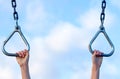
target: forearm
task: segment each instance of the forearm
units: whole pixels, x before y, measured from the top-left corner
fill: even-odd
[[[27,65],[23,65],[19,67],[21,68],[22,79],[30,79],[29,66]]]
[[[99,77],[100,69],[95,66],[93,66],[92,69],[91,79],[99,79]]]

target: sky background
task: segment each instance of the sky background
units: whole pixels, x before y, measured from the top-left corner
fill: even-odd
[[[91,71],[91,55],[88,49],[88,45],[90,41],[97,31],[99,30],[100,22],[101,4],[102,0],[17,0],[17,11],[19,15],[19,23],[18,23],[21,27],[22,31],[30,44],[31,48],[30,51],[30,60],[29,62],[31,79],[90,79]],[[119,0],[105,0],[107,1],[106,12],[105,22],[104,24],[106,31],[113,43],[115,47],[115,53],[111,56],[112,57],[104,58],[101,69],[100,79],[120,79],[119,70],[120,72],[120,65],[119,61],[120,55],[120,40],[119,36],[120,32],[119,30],[120,28],[119,19],[120,9]],[[14,30],[15,22],[13,19],[13,9],[11,5],[11,0],[6,1],[4,0],[0,0],[0,45],[2,49],[2,46],[3,42],[10,34]],[[2,50],[0,50],[0,79],[21,79],[21,75],[19,66],[16,61],[15,57],[11,57],[5,56],[2,52]],[[20,37],[16,32],[15,34],[7,44],[5,49],[9,52],[15,52],[26,48],[23,42]],[[105,38],[102,34],[100,34],[93,44],[93,49],[98,49],[106,53],[108,53],[111,49],[108,43]]]

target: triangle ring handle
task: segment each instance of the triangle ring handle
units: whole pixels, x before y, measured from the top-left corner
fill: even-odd
[[[89,46],[89,50],[93,55],[94,50],[93,52],[92,45],[93,43],[100,33],[103,33],[105,37],[110,45],[112,50],[107,54],[104,53],[100,56],[105,57],[109,57],[113,54],[115,49],[113,44],[109,37],[105,31],[105,29],[100,29],[95,35],[90,42],[88,48]]]
[[[17,28],[11,33],[11,34],[4,42],[2,47],[2,51],[5,55],[14,57],[18,57],[18,54],[14,53],[10,53],[5,50],[5,46],[6,44],[17,31],[20,35],[23,41],[27,47],[27,50],[30,51],[30,46],[28,42],[22,32],[20,28],[21,27]]]

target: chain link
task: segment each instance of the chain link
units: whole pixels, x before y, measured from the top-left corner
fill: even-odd
[[[104,27],[103,26],[105,18],[105,14],[106,2],[107,1],[103,0],[102,3],[101,8],[102,6],[102,11],[100,17],[101,23],[101,27],[99,28],[103,29]]]
[[[18,12],[16,11],[17,3],[16,5],[16,0],[11,0],[12,6],[14,10],[13,15],[14,21],[15,19],[16,23],[17,29],[18,27]]]

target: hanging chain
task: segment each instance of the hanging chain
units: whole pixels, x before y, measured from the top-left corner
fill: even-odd
[[[105,14],[106,2],[107,1],[103,0],[102,3],[101,8],[102,6],[102,11],[100,16],[101,24],[100,29],[103,30],[105,28],[103,26],[105,18]]]
[[[16,22],[16,29],[19,29],[18,22],[18,12],[16,11],[17,3],[16,5],[16,0],[11,0],[12,6],[14,10],[13,15],[13,17]]]

